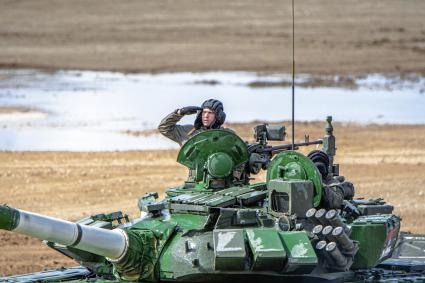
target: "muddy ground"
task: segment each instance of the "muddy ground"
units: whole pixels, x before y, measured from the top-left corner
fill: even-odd
[[[184,181],[187,173],[185,168],[175,162],[177,151],[130,151],[124,152],[85,153],[57,152],[0,152],[0,201],[20,208],[70,220],[76,220],[91,214],[121,210],[133,217],[138,217],[137,198],[149,191],[164,192],[165,189]],[[368,198],[382,197],[395,206],[395,210],[403,219],[402,230],[424,233],[423,218],[425,214],[425,125],[413,126],[376,125],[362,126],[354,124],[335,124],[335,129],[338,147],[336,160],[340,163],[341,174],[354,182],[357,196]],[[73,261],[43,246],[36,240],[6,232],[0,232],[0,275],[29,272],[67,265],[77,265]],[[304,134],[309,133],[311,139],[322,137],[324,124],[318,123],[301,123],[297,125],[298,140],[302,140]],[[228,125],[249,141],[253,124],[235,124]],[[256,180],[263,180],[265,175],[259,175]]]
[[[33,67],[49,69],[87,69],[152,72],[177,71],[236,70],[282,72],[289,73],[291,69],[291,1],[274,0],[270,1],[243,0],[231,1],[222,0],[210,1],[186,0],[133,0],[122,2],[110,0],[72,1],[50,0],[26,1],[0,0],[0,67]],[[377,0],[371,1],[303,0],[295,2],[295,36],[297,72],[316,74],[360,74],[376,72],[425,72],[425,0]]]

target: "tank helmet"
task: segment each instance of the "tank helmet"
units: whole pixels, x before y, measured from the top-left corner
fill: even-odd
[[[221,101],[214,99],[208,99],[202,103],[201,108],[203,109],[207,108],[212,110],[215,114],[215,121],[211,127],[213,129],[220,128],[220,127],[225,121],[226,115],[224,111],[223,104]],[[197,116],[194,123],[195,128],[198,129],[202,127],[202,111],[200,111]]]

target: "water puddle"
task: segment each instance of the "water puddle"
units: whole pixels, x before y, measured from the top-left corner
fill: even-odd
[[[229,122],[244,122],[258,120],[278,121],[291,119],[291,98],[290,75],[285,74],[267,75],[245,72],[186,73],[160,74],[127,74],[107,72],[77,71],[60,71],[52,73],[41,72],[36,70],[0,70],[0,150],[44,150],[97,151],[178,148],[176,144],[158,135],[146,135],[136,136],[127,134],[154,128],[164,116],[178,107],[201,104],[205,99],[214,98],[223,101]],[[413,75],[403,77],[377,74],[361,77],[340,77],[334,76],[315,78],[305,75],[297,75],[296,102],[296,119],[300,121],[322,120],[328,115],[332,115],[335,121],[367,123],[388,123],[425,124],[425,78]],[[193,123],[193,117],[187,117],[181,123]]]

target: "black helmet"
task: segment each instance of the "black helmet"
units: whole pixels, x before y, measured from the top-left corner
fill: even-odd
[[[214,111],[215,115],[216,115],[214,124],[210,127],[214,129],[220,128],[220,126],[224,123],[226,116],[224,112],[223,104],[220,100],[211,99],[204,101],[200,108],[208,108]],[[201,128],[203,124],[202,123],[202,111],[200,111],[197,116],[194,123],[194,127],[197,129]]]

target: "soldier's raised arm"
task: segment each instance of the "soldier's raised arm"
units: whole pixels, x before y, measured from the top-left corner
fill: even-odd
[[[168,138],[182,145],[183,142],[188,139],[188,133],[195,127],[192,125],[180,125],[176,124],[186,115],[194,114],[198,111],[202,110],[202,108],[195,106],[189,106],[187,107],[181,108],[174,111],[163,118],[158,126],[159,132]]]
[[[220,100],[213,99],[205,100],[201,106],[202,107],[194,106],[189,106],[178,109],[167,115],[160,123],[158,127],[159,132],[168,138],[178,143],[181,145],[192,136],[202,131],[214,129],[220,129],[225,121],[226,115],[224,111],[223,104]],[[191,115],[193,114],[197,114],[193,125],[178,125],[177,123],[186,115]]]

